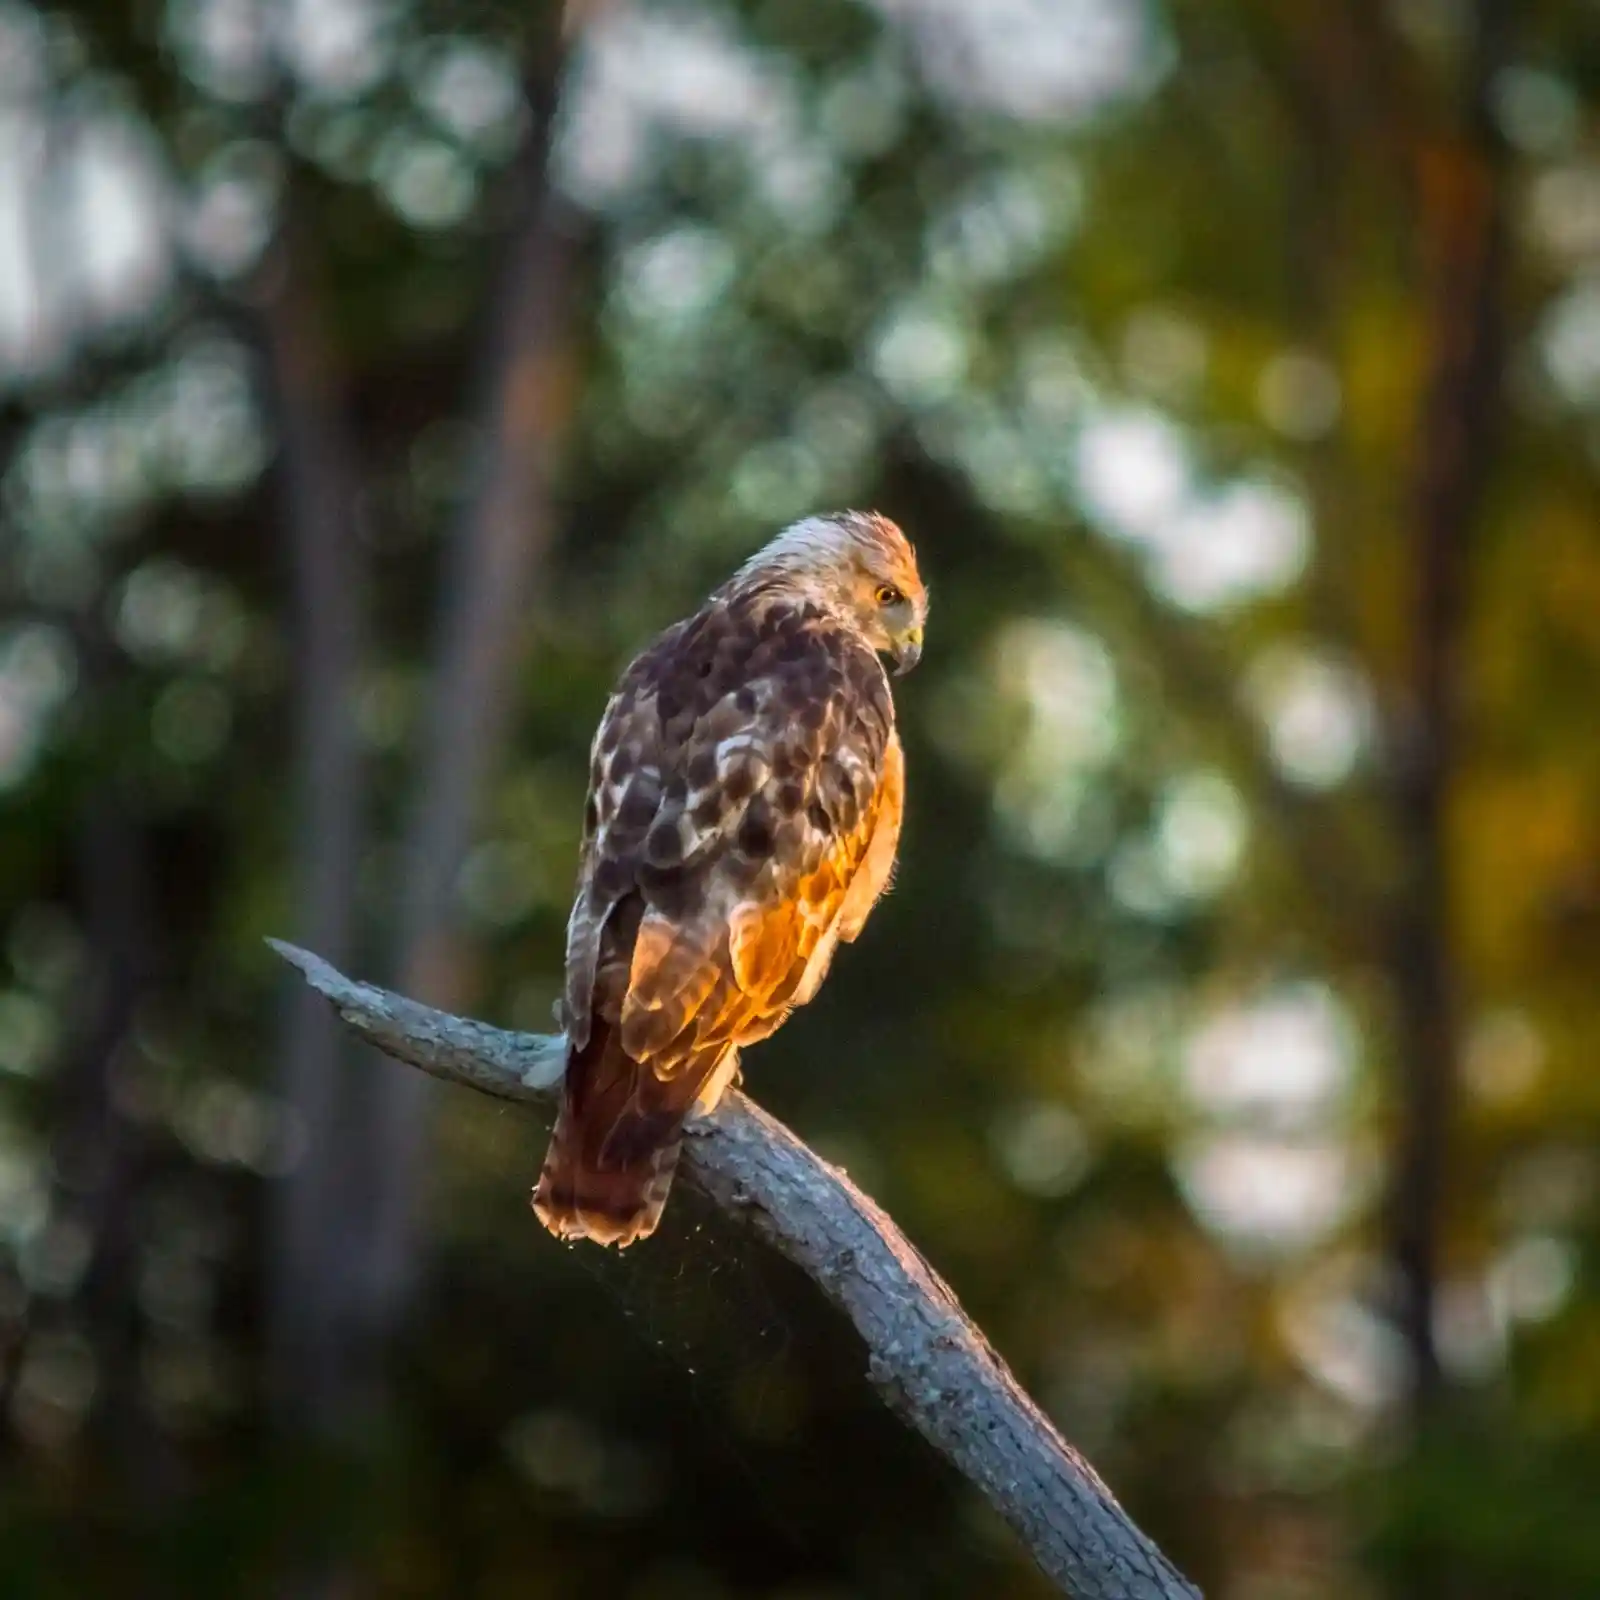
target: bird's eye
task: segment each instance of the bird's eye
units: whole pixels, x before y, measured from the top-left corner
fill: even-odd
[[[875,601],[882,607],[888,607],[901,603],[904,599],[903,594],[895,587],[886,584],[878,586],[875,592]]]

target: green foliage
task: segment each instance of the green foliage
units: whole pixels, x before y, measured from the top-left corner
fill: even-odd
[[[1467,614],[1451,667],[1461,729],[1443,820],[1458,1041],[1438,1324],[1450,1391],[1437,1432],[1409,1433],[1387,1210],[1404,1060],[1392,926],[1409,868],[1394,795],[1410,722],[1418,415],[1440,309],[1411,137],[1450,151],[1467,8],[1063,0],[1053,5],[651,2],[577,6],[552,158],[580,232],[570,309],[540,395],[558,439],[553,524],[513,720],[459,885],[475,1012],[542,1029],[557,987],[590,735],[617,666],[788,518],[834,504],[876,505],[912,533],[934,593],[926,661],[896,692],[908,747],[910,806],[898,885],[815,1003],[747,1061],[749,1087],[891,1210],[1130,1509],[1211,1595],[1242,1598],[1600,1593],[1593,1430],[1600,1403],[1594,967],[1600,954],[1599,545],[1595,538],[1600,39],[1577,7],[1525,7],[1492,87],[1512,243],[1505,409],[1467,559]],[[542,1132],[502,1107],[439,1098],[427,1171],[428,1270],[383,1403],[349,1456],[282,1440],[268,1382],[272,1191],[307,1153],[277,1058],[283,982],[260,938],[294,931],[294,631],[281,430],[259,348],[274,231],[285,217],[356,426],[371,638],[355,705],[374,790],[358,902],[363,951],[382,959],[427,692],[442,559],[485,443],[472,395],[525,171],[516,157],[555,50],[552,7],[338,4],[358,43],[295,23],[274,69],[222,1],[44,10],[5,7],[6,111],[45,153],[0,155],[0,188],[43,216],[0,318],[0,593],[0,1403],[0,1590],[15,1595],[280,1593],[283,1565],[349,1570],[371,1595],[1039,1596],[1044,1580],[870,1392],[854,1341],[783,1266],[682,1193],[661,1236],[619,1262],[555,1247],[526,1211]],[[135,152],[86,224],[70,210],[81,139]]]

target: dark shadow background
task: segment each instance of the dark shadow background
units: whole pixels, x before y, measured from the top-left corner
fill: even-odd
[[[1219,1600],[1600,1596],[1600,1214],[1595,973],[1600,951],[1600,495],[1600,21],[1591,7],[1487,0],[728,0],[473,0],[151,0],[56,9],[4,0],[0,34],[0,1589],[9,1596],[1036,1597],[1046,1587],[989,1512],[876,1403],[854,1338],[792,1271],[680,1187],[661,1236],[622,1259],[555,1245],[526,1209],[545,1135],[535,1120],[354,1052],[262,946],[275,933],[437,1004],[544,1029],[557,986],[590,734],[619,665],[789,519],[835,505],[877,506],[910,530],[935,596],[925,664],[898,688],[911,794],[899,885],[813,1006],[748,1061],[750,1088],[888,1207],[1142,1524]]]

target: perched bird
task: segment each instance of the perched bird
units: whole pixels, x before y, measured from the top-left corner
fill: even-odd
[[[901,825],[905,769],[882,652],[904,673],[921,655],[927,600],[912,548],[898,527],[880,515],[848,511],[798,521],[761,549],[691,617],[669,628],[626,669],[606,708],[593,744],[577,892],[569,923],[564,994],[559,1009],[568,1042],[562,1106],[532,1205],[545,1226],[560,1237],[625,1246],[654,1232],[668,1195],[688,1114],[711,1109],[739,1075],[739,1050],[768,1036],[819,989],[839,941],[853,942],[891,877]]]

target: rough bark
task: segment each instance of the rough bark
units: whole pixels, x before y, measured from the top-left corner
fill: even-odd
[[[868,1375],[887,1403],[974,1484],[1012,1527],[1044,1572],[1075,1600],[1171,1600],[1199,1593],[1131,1521],[1087,1461],[1068,1444],[1026,1393],[942,1280],[882,1210],[785,1127],[741,1094],[731,1093],[714,1116],[692,1124],[686,1164],[689,1176],[727,1215],[750,1227],[808,1274],[851,1321],[867,1345]],[[384,1052],[431,1075],[508,1101],[547,1103],[553,1099],[565,1062],[561,1037],[512,1033],[420,1005],[384,990],[347,979],[319,957],[275,941],[274,946],[358,1035]]]

